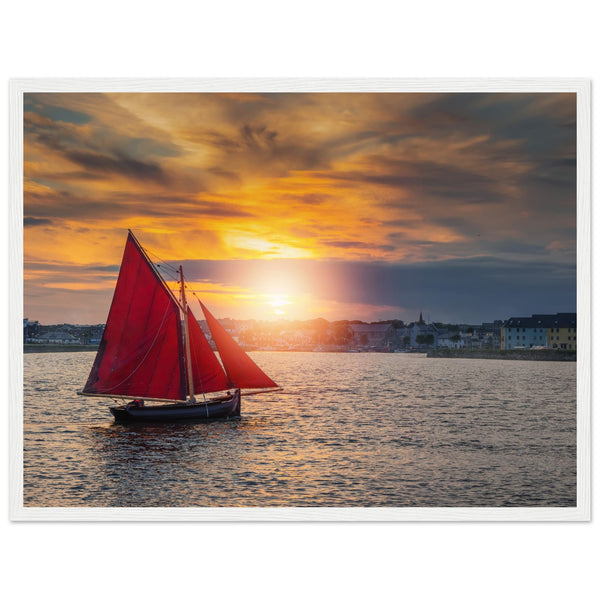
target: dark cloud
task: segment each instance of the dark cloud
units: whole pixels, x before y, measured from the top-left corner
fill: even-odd
[[[516,155],[531,161],[537,165],[550,164],[557,161],[573,160],[576,153],[576,95],[572,93],[558,94],[443,94],[415,107],[409,112],[431,137],[444,137],[458,131],[465,136],[485,136],[489,139],[481,143],[488,146],[503,141],[510,141],[518,143]],[[507,148],[500,144],[504,157]]]
[[[576,158],[566,158],[550,159],[541,163],[529,172],[526,177],[522,178],[523,185],[532,184],[539,184],[543,186],[540,190],[540,194],[549,189],[556,189],[563,194],[569,187],[574,194],[576,191]]]
[[[46,218],[24,217],[23,221],[24,227],[31,227],[45,225],[52,225],[53,223],[52,219]]]
[[[148,138],[127,136],[119,132],[107,131],[105,127],[98,125],[93,130],[95,135],[90,135],[90,130],[76,126],[89,123],[92,119],[89,115],[49,105],[41,105],[38,112],[26,112],[24,116],[24,133],[26,140],[39,144],[83,169],[83,172],[76,175],[76,179],[109,179],[114,175],[166,185],[169,179],[163,167],[155,160],[148,160],[149,157],[162,158],[180,155],[176,145]],[[72,117],[58,118],[63,113]],[[76,114],[81,114],[83,118],[74,118]]]
[[[26,263],[27,267],[33,270],[40,271],[50,270],[64,278],[75,281],[82,275],[93,274],[99,274],[99,276],[111,278],[120,270],[120,264],[106,265],[93,264],[89,265],[83,265],[36,261],[27,260]]]
[[[181,151],[178,145],[172,143],[165,140],[156,140],[144,137],[114,136],[113,146],[119,150],[116,152],[141,160],[150,157],[157,158],[176,157],[181,155]]]
[[[309,170],[329,165],[329,160],[322,146],[305,136],[299,136],[291,132],[286,135],[279,135],[278,131],[271,129],[265,123],[244,123],[240,128],[237,136],[232,139],[225,136],[218,136],[217,144],[221,146],[224,151],[224,161],[237,166],[238,171],[245,171],[247,175],[261,174],[281,177],[288,174],[294,170]]]
[[[241,178],[239,174],[221,167],[216,166],[212,167],[206,170],[211,174],[231,181],[237,182],[241,182]]]
[[[24,111],[37,110],[41,114],[53,121],[82,125],[92,121],[92,116],[86,113],[74,110],[61,106],[49,104],[41,104],[35,101],[31,94],[24,94]]]
[[[492,258],[474,258],[411,264],[372,262],[281,260],[259,261],[189,261],[183,264],[190,280],[211,282],[227,286],[254,287],[257,281],[270,281],[293,273],[295,281],[302,282],[302,292],[310,293],[320,300],[332,300],[353,304],[383,305],[397,307],[397,318],[412,319],[421,310],[428,312],[433,320],[450,320],[475,323],[497,319],[506,319],[513,315],[576,310],[576,268],[572,265],[563,265],[540,259],[526,263],[516,260],[500,260]],[[358,319],[365,315],[348,315]]]
[[[417,194],[422,198],[427,196],[431,197],[456,199],[464,203],[474,202],[478,203],[497,202],[503,199],[501,195],[495,188],[496,181],[487,175],[467,170],[458,165],[445,165],[427,161],[394,160],[381,156],[370,156],[369,161],[369,166],[363,171],[342,172],[332,176],[339,179],[359,183],[375,184],[389,187],[393,189],[397,188]],[[324,177],[331,178],[332,174],[326,173]],[[380,172],[376,173],[377,168]]]
[[[232,218],[241,219],[256,218],[256,214],[239,206],[200,199],[193,195],[177,194],[148,194],[144,195],[119,193],[98,197],[85,197],[66,190],[56,190],[48,193],[24,192],[25,208],[28,219],[61,219],[76,220],[82,223],[108,218],[119,219],[133,218],[141,214],[162,219],[187,218],[191,219],[212,218]]]
[[[491,130],[498,121],[505,122],[515,114],[520,114],[523,109],[531,103],[533,99],[531,94],[521,95],[517,94],[511,95],[479,93],[448,93],[446,94],[431,94],[423,97],[421,102],[410,108],[407,112],[412,121],[420,127],[440,132],[446,127],[469,133],[487,131]]]
[[[563,128],[571,127],[574,123],[573,115],[576,103],[576,95],[572,93],[542,94],[530,93],[447,93],[422,95],[422,100],[406,111],[420,126],[438,130],[445,124],[453,126],[460,124],[461,131],[471,132],[483,130],[508,133],[511,138],[537,130],[536,124],[540,121],[555,124]]]
[[[120,269],[120,265],[116,264],[115,265],[93,266],[86,267],[87,270],[93,272],[101,272],[118,273]]]
[[[64,151],[64,154],[69,160],[85,169],[102,173],[108,176],[115,174],[145,181],[148,180],[160,183],[167,183],[167,177],[163,169],[158,164],[139,161],[125,156],[118,156],[113,157],[97,153],[77,151]]]
[[[241,128],[240,133],[245,146],[252,149],[268,147],[269,148],[274,148],[278,132],[269,130],[265,125],[257,126],[252,126],[248,124],[244,124]]]
[[[313,206],[322,204],[329,196],[323,194],[319,194],[309,193],[310,194],[305,194],[297,198],[301,203],[309,205],[313,205]]]
[[[106,179],[106,174],[99,172],[95,172],[76,170],[77,171],[57,172],[46,172],[38,179],[53,183],[75,184],[73,183],[82,184],[89,184],[93,182],[98,182]]]
[[[307,192],[308,193],[287,193],[279,195],[279,198],[284,202],[289,202],[295,204],[297,203],[302,205],[313,206],[319,206],[330,200],[336,198],[333,196],[328,194]]]
[[[330,240],[326,240],[321,243],[326,246],[336,248],[349,249],[347,250],[358,249],[378,250],[385,251],[392,251],[395,247],[391,245],[382,245],[378,244],[368,243],[357,241]]]

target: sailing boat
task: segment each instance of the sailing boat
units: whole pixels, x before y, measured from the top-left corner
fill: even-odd
[[[115,290],[101,342],[86,384],[80,395],[128,400],[125,404],[109,408],[117,422],[199,420],[239,416],[241,412],[241,389],[245,389],[244,395],[275,391],[282,389],[256,365],[204,305],[200,304],[221,360],[217,358],[187,303],[183,270],[179,267],[180,300],[175,296],[130,229]]]

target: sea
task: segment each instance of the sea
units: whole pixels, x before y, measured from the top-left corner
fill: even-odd
[[[284,389],[278,393],[242,397],[242,417],[227,420],[182,424],[116,425],[108,409],[114,400],[78,396],[95,356],[93,352],[24,354],[24,460],[23,487],[24,507],[576,507],[576,363],[432,358],[417,354],[297,352],[254,352],[251,357]]]

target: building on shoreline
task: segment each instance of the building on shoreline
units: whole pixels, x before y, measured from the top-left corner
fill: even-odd
[[[77,325],[64,323],[55,325],[42,325],[37,321],[33,321],[23,318],[23,344],[67,344],[96,345],[100,343],[105,324],[89,325]]]
[[[390,323],[352,323],[350,326],[353,336],[353,346],[362,350],[377,349],[381,349],[386,347],[392,326]]]
[[[437,348],[439,332],[434,324],[425,322],[421,312],[418,320],[409,326],[410,332],[410,343],[413,348]]]
[[[52,331],[54,332],[49,332],[39,335],[36,340],[36,343],[47,344],[81,344],[81,340],[68,333],[64,331]]]
[[[534,314],[530,317],[512,317],[503,324],[501,331],[501,349],[516,349],[543,348],[569,350],[577,350],[577,322],[576,313],[557,313],[553,315]]]

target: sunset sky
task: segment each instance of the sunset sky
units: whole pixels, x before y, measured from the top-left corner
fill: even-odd
[[[137,94],[46,93],[24,95],[24,316],[42,323],[102,323],[106,320],[128,229],[161,261],[183,266],[191,287],[217,317],[272,319],[417,319],[420,313],[434,321],[477,323],[535,313],[576,311],[576,94],[419,94],[415,93]]]

